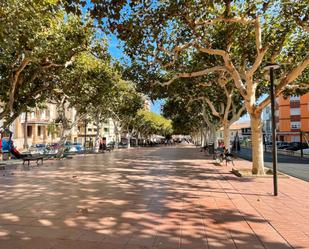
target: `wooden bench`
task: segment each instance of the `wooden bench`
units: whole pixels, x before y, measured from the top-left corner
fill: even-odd
[[[23,158],[22,157],[23,163],[24,166],[25,162],[29,163],[28,164],[29,166],[31,161],[36,161],[37,165],[42,164],[43,164],[43,156],[27,156]]]

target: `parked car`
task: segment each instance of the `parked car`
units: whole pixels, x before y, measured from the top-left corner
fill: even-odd
[[[290,143],[288,142],[280,142],[278,143],[277,144],[277,148],[280,149],[285,149],[289,147],[290,145]]]
[[[59,143],[49,143],[51,144],[47,144],[46,149],[46,154],[56,154],[58,151],[59,147]]]
[[[107,142],[106,149],[113,150],[115,146],[115,143],[116,142],[112,141],[108,143]]]
[[[32,154],[45,154],[46,150],[46,144],[34,144],[30,146],[29,151]]]
[[[290,146],[287,147],[286,150],[296,151],[301,149],[301,143],[299,142],[292,142],[291,141]],[[308,148],[308,144],[306,143],[302,143],[302,148],[304,149]]]
[[[309,155],[309,148],[305,148],[307,149],[303,149],[303,154],[305,155]],[[296,153],[301,154],[301,150],[297,150]]]
[[[118,148],[127,148],[128,146],[128,144],[123,142],[121,142],[118,144]]]
[[[84,151],[84,146],[80,143],[74,142],[71,146],[69,151],[72,152],[80,152]]]

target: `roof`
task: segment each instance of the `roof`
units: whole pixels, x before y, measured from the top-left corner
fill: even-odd
[[[241,130],[243,128],[249,128],[251,127],[250,122],[235,122],[237,123],[233,123],[230,127],[230,130]],[[223,130],[223,126],[222,128],[219,130]]]

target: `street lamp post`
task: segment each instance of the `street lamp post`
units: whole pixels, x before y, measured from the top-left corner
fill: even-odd
[[[276,133],[276,129],[275,110],[275,94],[274,75],[274,70],[279,68],[279,65],[275,64],[269,64],[263,69],[268,70],[269,68],[270,78],[270,88],[271,106],[272,136],[272,151],[273,171],[273,180],[274,196],[278,195],[277,166],[277,152]]]

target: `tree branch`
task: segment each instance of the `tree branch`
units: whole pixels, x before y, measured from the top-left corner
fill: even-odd
[[[229,18],[225,17],[219,17],[217,18],[204,20],[202,21],[196,21],[193,23],[197,26],[209,25],[213,25],[217,23],[218,22],[234,23],[249,24],[255,23],[253,22],[256,20],[248,19],[250,18],[238,17],[233,17]]]
[[[295,23],[296,21],[297,25],[301,27],[304,31],[309,32],[309,23],[301,20],[300,18],[295,18]]]
[[[309,56],[308,56],[293,69],[281,79],[279,84],[276,87],[275,96],[279,96],[285,89],[285,87],[287,87],[289,83],[293,82],[299,76],[300,76],[303,71],[308,67],[309,63]],[[262,111],[270,102],[270,98],[269,96],[261,102],[257,107],[257,111]],[[299,86],[295,85],[296,88]]]
[[[241,116],[246,109],[245,105],[243,105],[238,111],[235,115],[233,115],[232,119],[230,121],[230,125],[237,121]]]
[[[254,63],[251,69],[248,71],[247,76],[247,77],[252,78],[254,74],[261,64],[266,53],[268,49],[268,47],[264,47],[264,49],[262,45],[261,26],[260,21],[260,17],[257,17],[255,20],[254,25],[255,23],[255,29],[256,45],[257,55]]]
[[[204,99],[210,108],[212,112],[213,115],[219,118],[221,118],[221,115],[220,114],[216,109],[214,105],[209,99],[210,98],[204,97]]]
[[[213,49],[201,47],[200,45],[199,45],[194,46],[200,51],[205,53],[213,55],[217,55],[222,56],[225,66],[227,70],[231,75],[237,88],[242,96],[246,99],[247,98],[246,89],[242,81],[241,75],[239,73],[232,62],[232,61],[229,54],[226,51],[218,49]]]
[[[14,74],[12,75],[11,80],[11,84],[9,96],[9,100],[7,104],[7,112],[12,112],[13,110],[13,104],[15,99],[15,95],[17,87],[17,84],[21,73],[26,67],[30,63],[30,59],[25,58],[21,63],[21,64]]]
[[[212,73],[218,71],[222,71],[226,70],[225,67],[221,66],[217,66],[210,68],[199,71],[194,72],[190,73],[179,73],[175,75],[168,81],[163,83],[157,82],[153,83],[163,86],[167,86],[171,84],[176,80],[181,78],[185,78],[198,77],[206,75],[210,73]]]
[[[156,58],[155,61],[159,63],[163,68],[167,68],[175,64],[178,59],[179,53],[184,50],[188,48],[193,45],[193,42],[190,42],[185,44],[181,46],[176,46],[170,51],[162,46],[160,42],[157,42],[157,45],[158,51],[164,52],[167,55],[171,57],[172,57],[172,61],[168,63],[164,64],[162,62],[159,58]],[[158,52],[155,54],[158,55]]]
[[[307,55],[302,62],[301,62],[293,69],[288,73],[280,80],[278,85],[276,88],[276,95],[279,95],[287,85],[297,79],[297,77],[301,75],[304,70],[309,66],[309,55]]]

